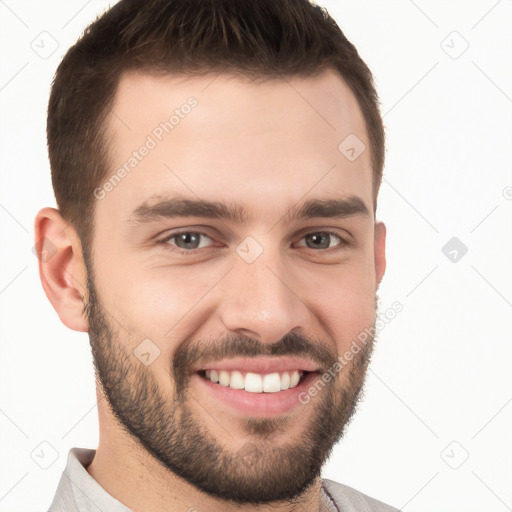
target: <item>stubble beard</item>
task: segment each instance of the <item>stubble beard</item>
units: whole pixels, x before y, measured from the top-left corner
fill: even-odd
[[[114,416],[129,435],[165,468],[202,491],[216,498],[240,504],[258,504],[298,500],[320,474],[323,465],[350,422],[363,395],[364,380],[373,350],[374,337],[370,338],[350,362],[343,367],[339,374],[321,389],[314,401],[300,407],[316,409],[300,411],[296,415],[267,418],[250,417],[240,423],[249,439],[235,451],[215,438],[190,406],[198,401],[190,393],[187,366],[200,355],[183,344],[170,362],[175,388],[172,400],[165,396],[151,371],[126,349],[126,343],[109,324],[101,306],[93,281],[92,269],[88,264],[88,299],[85,310],[89,323],[89,334],[96,379]],[[264,350],[275,355],[298,353],[301,346],[305,352],[312,345],[304,337],[290,335],[274,345],[263,347],[255,340],[245,337],[244,352],[238,355],[259,355]],[[290,424],[306,416],[305,424],[300,433],[291,439],[282,435]],[[229,422],[221,422],[228,440],[230,435]],[[336,354],[323,353],[325,359],[329,356],[331,364],[337,360]],[[235,343],[228,343],[232,350],[241,345],[238,337]],[[217,350],[224,350],[224,344],[217,342]]]

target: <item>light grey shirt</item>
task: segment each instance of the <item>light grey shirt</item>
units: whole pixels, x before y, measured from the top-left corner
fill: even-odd
[[[52,504],[47,512],[134,512],[105,491],[89,474],[85,469],[93,459],[96,451],[91,449],[79,448],[72,448],[69,452],[66,465],[60,480]],[[400,512],[399,510],[374,499],[347,486],[327,479],[323,479],[323,486],[326,510],[342,512]]]

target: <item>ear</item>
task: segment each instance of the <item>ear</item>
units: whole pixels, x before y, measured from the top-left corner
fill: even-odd
[[[378,220],[375,224],[375,236],[374,243],[375,253],[374,257],[375,259],[375,271],[376,275],[377,289],[384,275],[386,267],[385,242],[386,242],[386,227],[384,223]]]
[[[88,332],[88,324],[84,310],[84,298],[86,294],[86,269],[83,259],[80,240],[74,228],[67,222],[63,218],[58,210],[50,207],[41,209],[36,215],[34,228],[35,236],[35,249],[39,262],[39,272],[42,285],[46,295],[56,311],[61,321],[69,328],[77,331]]]

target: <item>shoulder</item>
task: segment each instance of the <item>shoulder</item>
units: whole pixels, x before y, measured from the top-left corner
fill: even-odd
[[[350,487],[328,479],[322,479],[323,486],[340,510],[344,512],[400,512],[399,509],[393,507],[364,494]]]

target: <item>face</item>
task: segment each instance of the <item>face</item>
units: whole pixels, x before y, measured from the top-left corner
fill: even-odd
[[[343,356],[360,334],[375,324],[377,286],[384,271],[384,232],[374,222],[372,179],[369,149],[352,159],[339,146],[351,133],[369,148],[363,117],[353,94],[335,72],[328,71],[314,78],[277,80],[255,83],[228,75],[195,77],[153,77],[132,73],[121,80],[109,123],[111,163],[109,176],[117,176],[97,189],[94,218],[95,230],[93,246],[87,255],[89,332],[98,381],[119,424],[163,466],[205,492],[241,503],[260,503],[288,499],[301,493],[312,483],[355,410],[373,346],[370,338],[351,359]]]

